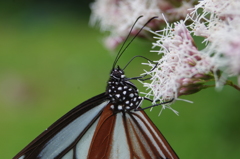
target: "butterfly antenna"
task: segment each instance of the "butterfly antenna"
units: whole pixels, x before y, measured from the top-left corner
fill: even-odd
[[[143,17],[144,16],[139,16],[134,23],[131,28],[130,31],[127,36],[126,39],[122,45],[113,64],[113,68],[115,67],[117,62],[120,58],[124,52],[133,41],[139,34],[147,24],[149,24],[153,19],[158,18],[157,16],[153,17],[146,22],[143,26],[130,41],[124,49],[124,46],[132,31],[135,25],[139,19]]]
[[[118,53],[113,64],[113,69],[115,67],[118,60],[121,56],[122,52],[121,54],[121,51],[123,48],[127,40],[131,34],[132,31],[135,25],[139,19],[143,17],[142,15],[138,17],[132,26],[127,36],[120,49],[118,52]]]

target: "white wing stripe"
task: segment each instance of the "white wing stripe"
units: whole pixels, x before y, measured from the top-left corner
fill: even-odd
[[[125,131],[122,115],[122,113],[118,113],[117,115],[116,113],[116,121],[114,129],[113,137],[110,155],[110,158],[115,159],[129,159],[130,157],[130,155],[128,143]]]
[[[73,150],[70,151],[61,158],[63,159],[72,159],[73,157]]]
[[[152,131],[157,139],[158,138],[158,141],[161,143],[165,150],[166,150],[167,153],[173,158],[173,157],[170,151],[168,149],[160,137],[158,136],[158,133],[153,128],[150,124],[148,120],[146,120],[145,116],[139,111],[138,112],[135,112],[135,114],[138,114],[139,116],[141,116],[141,119],[138,118],[135,118],[138,122],[143,127],[144,130],[148,130],[148,128],[145,126],[145,123],[149,126],[149,128],[151,128]],[[165,156],[159,146],[157,144],[152,135],[149,133],[149,131],[145,131],[145,133],[147,133],[148,136],[149,137],[154,145],[157,149],[160,152],[161,156]],[[143,119],[145,123],[143,123],[141,119]]]
[[[99,109],[100,110],[106,106],[109,101],[106,101],[95,107],[91,109],[79,117],[77,118],[69,124],[58,133],[47,143],[46,144],[45,148],[41,151],[38,157],[45,158],[53,158],[55,157],[73,142],[78,136],[86,127],[93,118],[94,117],[99,113]]]
[[[87,159],[88,153],[91,143],[91,141],[93,137],[97,124],[99,120],[99,117],[95,122],[85,134],[82,138],[78,143],[76,146],[76,158],[79,159]]]
[[[135,123],[132,119],[132,117],[128,114],[126,114],[127,125],[126,125],[128,128],[129,133],[128,133],[130,138],[131,144],[132,142],[133,151],[135,151],[138,156],[142,156],[142,159],[144,155],[141,149],[140,143],[141,144],[145,145],[144,146],[144,147],[149,154],[153,159],[154,157],[154,153],[153,155],[152,151],[148,145],[147,141],[146,140],[143,136],[141,131],[139,129]],[[140,137],[141,141],[139,143],[139,139]],[[138,120],[138,118],[135,119]],[[136,137],[138,136],[139,138]]]

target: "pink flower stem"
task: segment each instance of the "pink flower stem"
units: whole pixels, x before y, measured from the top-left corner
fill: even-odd
[[[232,81],[228,80],[225,82],[225,85],[227,85],[231,86],[236,89],[240,91],[240,87],[239,86],[234,84]],[[213,85],[203,85],[202,84],[201,89],[212,88],[210,87],[215,87],[214,83]]]
[[[227,80],[225,84],[226,85],[232,86],[234,88],[240,91],[240,87],[239,86],[234,84],[232,81],[228,80]]]

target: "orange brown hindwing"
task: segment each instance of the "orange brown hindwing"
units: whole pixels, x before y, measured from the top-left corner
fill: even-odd
[[[101,115],[95,130],[93,137],[88,154],[88,159],[96,159],[109,158],[111,146],[111,142],[113,134],[113,130],[115,125],[116,115],[114,115],[112,109],[110,108],[110,104],[108,104],[104,109]]]
[[[118,158],[120,159],[126,155],[128,158],[147,159],[159,158],[166,159],[164,158],[173,159],[178,159],[178,158],[174,151],[161,133],[146,114],[144,111],[138,111],[134,112],[132,111],[126,112],[122,112],[115,114],[110,107],[110,102],[104,109],[101,115],[95,130],[92,140],[90,148],[88,154],[88,159],[97,159],[110,158],[114,159]],[[122,151],[118,149],[124,142],[124,149],[127,151]],[[122,126],[124,130],[119,132]],[[120,154],[120,152],[124,152],[126,154]],[[122,142],[120,145],[118,141]],[[115,150],[117,146],[118,151]]]
[[[128,138],[131,146],[132,152],[135,158],[147,158],[145,159],[152,158],[161,158],[166,159],[164,158],[173,159],[178,159],[178,157],[167,141],[148,116],[146,114],[144,111],[135,111],[137,112],[132,112],[128,114],[124,117],[126,132]],[[137,156],[134,155],[137,154]]]

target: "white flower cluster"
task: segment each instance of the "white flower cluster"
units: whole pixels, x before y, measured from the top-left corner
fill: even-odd
[[[169,22],[177,20],[182,19],[190,12],[188,9],[193,7],[194,0],[190,2],[181,1],[177,0],[168,1],[164,0],[97,0],[91,4],[91,8],[92,12],[90,20],[91,25],[99,24],[101,31],[109,31],[110,35],[105,40],[105,44],[109,49],[113,49],[124,40],[130,29],[137,18],[142,15],[143,16],[137,23],[134,27],[134,29],[132,32],[133,36],[150,18],[157,16],[159,17],[151,21],[147,26],[153,29],[158,29],[160,25],[165,23],[162,14],[163,13],[165,17]],[[143,30],[140,34],[140,36],[145,36]]]
[[[144,15],[144,17],[139,20],[139,21],[136,27],[137,27],[141,28],[144,24],[147,21],[151,18],[157,15],[161,15],[161,10],[159,7],[163,0],[134,0],[128,1],[130,0],[117,0],[119,1],[111,0],[96,0],[91,6],[92,13],[90,21],[91,24],[95,24],[95,23],[99,22],[100,28],[103,31],[110,31],[112,35],[116,36],[123,35],[121,36],[125,36],[128,34],[129,30],[135,21],[139,16]]]
[[[161,31],[153,32],[153,33],[158,36],[154,37],[157,39],[156,43],[153,43],[153,48],[160,47],[160,50],[157,51],[155,50],[151,52],[157,52],[161,55],[161,59],[158,62],[158,67],[151,72],[152,80],[151,78],[151,83],[143,83],[146,88],[151,90],[146,94],[146,97],[151,98],[155,101],[163,102],[173,98],[178,99],[178,96],[185,94],[189,94],[198,91],[202,83],[201,79],[206,78],[206,74],[210,72],[212,65],[210,59],[206,56],[200,53],[196,47],[188,29],[186,27],[183,20],[180,22],[174,24],[174,27],[168,25],[168,27]],[[153,67],[151,63],[149,65]]]
[[[218,85],[224,85],[225,79],[229,76],[239,76],[239,86],[240,84],[240,24],[240,0],[206,0],[200,2],[195,8],[193,13],[197,16],[194,20],[194,25],[193,29],[195,30],[195,35],[204,36],[206,41],[210,44],[202,51],[210,56],[213,61],[215,65],[215,70],[221,69],[224,74],[220,77],[223,79],[217,79]],[[203,14],[198,14],[197,12],[199,9],[203,9]],[[205,17],[209,16],[209,18]]]
[[[144,85],[150,91],[145,95],[148,97],[153,97],[155,101],[160,100],[161,102],[173,98],[178,99],[179,96],[193,93],[205,88],[203,84],[209,80],[211,80],[215,77],[217,83],[217,87],[224,85],[226,81],[227,76],[240,76],[240,1],[236,0],[203,0],[193,9],[192,14],[186,17],[185,22],[183,21],[175,23],[173,27],[169,25],[163,31],[153,32],[156,36],[157,41],[153,45],[154,49],[157,45],[161,49],[157,51],[161,56],[158,67],[151,73],[152,77],[151,83],[144,83]],[[204,37],[206,44],[206,48],[202,50],[198,50],[195,45],[191,34]],[[185,25],[189,20],[193,22],[189,25]],[[222,72],[221,76],[218,74],[220,69]]]

